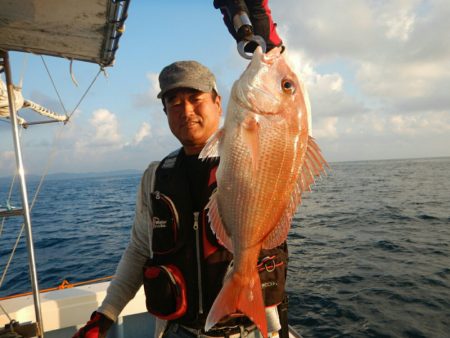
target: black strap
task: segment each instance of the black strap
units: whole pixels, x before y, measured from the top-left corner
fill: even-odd
[[[288,297],[286,294],[283,300],[278,306],[279,317],[281,326],[279,333],[280,338],[289,338],[288,314]]]

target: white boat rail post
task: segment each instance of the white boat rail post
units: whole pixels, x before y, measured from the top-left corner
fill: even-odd
[[[16,165],[18,172],[20,182],[22,202],[23,216],[26,229],[26,236],[29,261],[29,269],[32,288],[35,311],[37,327],[37,337],[43,338],[43,333],[44,331],[41,311],[39,290],[35,260],[33,240],[32,236],[30,210],[28,202],[26,182],[24,169],[20,142],[18,130],[17,114],[15,104],[12,80],[8,51],[0,50],[0,55],[3,59],[3,64],[5,73],[9,104],[10,118],[15,151]]]

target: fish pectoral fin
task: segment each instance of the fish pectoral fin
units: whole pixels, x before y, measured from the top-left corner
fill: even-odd
[[[211,224],[211,229],[212,229],[221,245],[222,245],[226,248],[231,252],[233,252],[232,242],[230,236],[227,231],[221,219],[218,207],[217,198],[217,189],[211,196],[209,201],[206,207],[208,210],[208,217]]]
[[[250,115],[245,118],[241,125],[241,130],[244,143],[246,144],[249,151],[252,163],[252,168],[254,172],[257,170],[259,158],[259,136],[260,126],[258,121],[255,117]]]
[[[204,160],[208,158],[217,157],[219,157],[219,143],[224,133],[224,128],[221,128],[211,136],[202,150],[199,155],[199,159],[203,159]]]

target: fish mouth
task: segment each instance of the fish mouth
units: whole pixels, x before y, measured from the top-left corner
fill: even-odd
[[[256,49],[252,60],[248,66],[247,71],[251,74],[244,82],[238,82],[233,91],[236,101],[243,109],[250,110],[259,115],[272,115],[277,114],[277,107],[281,104],[281,100],[273,93],[273,89],[261,79],[262,74],[269,71],[270,68],[281,55],[282,47],[276,47],[264,54],[260,46],[259,45]]]
[[[260,59],[262,63],[264,63],[270,65],[274,63],[281,55],[282,49],[283,51],[282,47],[275,47],[268,52],[264,54],[260,46],[258,46],[255,51]]]

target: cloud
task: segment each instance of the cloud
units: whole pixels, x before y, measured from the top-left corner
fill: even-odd
[[[89,120],[89,124],[91,128],[87,131],[87,137],[78,139],[77,145],[78,151],[83,151],[101,148],[109,151],[112,149],[121,147],[123,138],[119,131],[117,116],[106,109],[98,109],[93,112],[92,116]]]
[[[145,122],[141,125],[141,126],[137,133],[135,135],[131,143],[131,145],[137,145],[141,143],[144,139],[151,136],[151,128],[149,123]]]
[[[384,13],[380,16],[381,25],[385,27],[385,36],[389,39],[396,39],[402,41],[407,41],[414,27],[415,19],[416,18],[414,14],[410,12],[410,8],[408,9],[404,8],[399,11],[391,11]]]
[[[337,126],[338,121],[338,117],[327,117],[325,118],[320,120],[319,124],[317,126],[313,124],[313,136],[319,138],[325,138],[334,139],[338,137]]]
[[[427,137],[429,149],[434,136],[437,149],[443,140],[450,142],[449,124],[450,106],[450,96],[447,91],[450,86],[450,40],[442,38],[450,32],[450,7],[448,1],[438,0],[431,2],[416,0],[363,1],[359,0],[303,1],[285,0],[283,4],[275,2],[271,4],[273,14],[289,53],[294,54],[297,71],[306,83],[310,96],[313,124],[313,135],[323,142],[338,158],[343,149],[354,156],[363,156],[371,146],[371,153],[379,156],[388,151],[381,140],[406,144],[401,151],[410,154],[421,151],[420,139],[415,136]],[[428,153],[422,156],[432,156]]]
[[[149,86],[146,92],[135,95],[134,100],[134,106],[138,108],[147,108],[155,105],[160,104],[160,100],[157,98],[157,94],[158,94],[160,90],[159,83],[158,79],[159,73],[150,72],[146,74],[146,77],[149,82]]]
[[[116,144],[120,141],[121,137],[118,132],[118,124],[116,116],[110,112],[106,109],[100,109],[93,112],[93,116],[90,120],[91,125],[95,128],[94,142],[98,144],[105,144],[107,145],[112,144]]]
[[[408,116],[398,115],[394,115],[389,119],[390,129],[394,132],[398,134],[410,135],[433,134],[439,134],[450,133],[450,112],[426,112]]]

